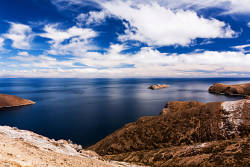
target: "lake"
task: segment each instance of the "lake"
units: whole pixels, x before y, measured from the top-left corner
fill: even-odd
[[[230,100],[240,99],[236,97],[227,97],[220,95],[209,94],[207,90],[211,84],[218,82],[231,84],[234,83],[241,83],[250,82],[249,78],[240,79],[234,78],[215,78],[211,79],[203,78],[191,78],[187,79],[179,78],[158,78],[146,79],[142,78],[138,79],[134,78],[130,79],[33,79],[18,79],[2,78],[0,81],[0,93],[15,95],[35,101],[35,105],[0,110],[0,125],[6,125],[32,131],[45,136],[56,139],[70,139],[75,143],[83,145],[85,147],[93,144],[127,123],[135,121],[141,116],[158,115],[167,102],[176,100],[187,101],[196,100],[202,102],[206,102]],[[147,88],[152,84],[171,84],[169,88],[157,90],[151,90]]]

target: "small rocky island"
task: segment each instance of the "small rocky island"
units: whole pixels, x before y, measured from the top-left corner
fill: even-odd
[[[30,100],[27,100],[16,96],[3,94],[0,94],[0,108],[4,108],[15,107],[29,105],[35,104],[36,103]]]
[[[209,92],[212,93],[225,95],[230,96],[240,96],[245,97],[250,96],[250,83],[240,84],[228,85],[220,83],[217,83],[213,85],[209,88]]]
[[[154,84],[150,86],[149,89],[156,90],[169,87],[169,85],[165,84]]]

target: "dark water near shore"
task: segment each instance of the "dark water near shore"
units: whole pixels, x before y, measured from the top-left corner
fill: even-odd
[[[234,100],[238,98],[232,98],[210,94],[207,91],[209,86],[216,82],[229,83],[227,84],[250,82],[250,79],[234,79],[225,78],[221,79],[0,79],[0,93],[15,95],[35,101],[36,105],[0,110],[0,125],[4,125],[15,126],[19,128],[33,131],[51,138],[60,139],[70,139],[74,142],[86,146],[93,144],[122,126],[126,123],[137,120],[139,117],[149,115],[158,115],[160,111],[168,101],[180,100],[185,101],[195,100],[203,102]],[[146,88],[154,83],[171,84],[170,88],[152,91]]]

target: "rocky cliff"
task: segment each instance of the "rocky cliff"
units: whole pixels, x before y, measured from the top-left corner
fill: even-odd
[[[220,94],[231,96],[241,96],[245,97],[250,96],[250,83],[241,84],[229,85],[224,84],[220,83],[217,83],[213,85],[209,88],[209,92],[211,93]]]
[[[0,94],[0,108],[13,107],[28,105],[34,104],[36,103],[30,100],[27,100],[16,96],[3,94]]]
[[[119,160],[154,166],[214,166],[219,165],[226,166],[229,164],[232,166],[245,166],[250,164],[249,156],[250,154],[249,140],[250,120],[250,100],[238,100],[240,101],[216,102],[204,104],[197,102],[169,102],[159,116],[143,117],[133,123],[128,124],[89,148],[97,152],[105,158],[115,160]]]

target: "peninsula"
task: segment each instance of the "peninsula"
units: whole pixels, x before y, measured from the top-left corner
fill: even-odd
[[[16,96],[3,94],[0,94],[0,108],[4,108],[15,107],[29,105],[35,104],[36,103],[30,100],[24,99]]]
[[[210,93],[219,94],[230,96],[240,96],[245,97],[250,96],[250,83],[239,84],[229,85],[224,84],[220,83],[217,83],[213,85],[209,88],[208,92],[209,91]]]

